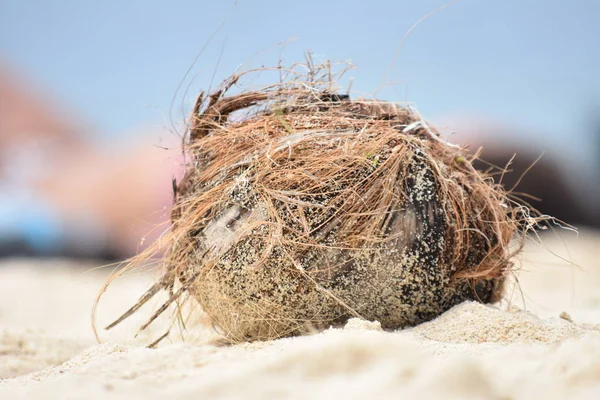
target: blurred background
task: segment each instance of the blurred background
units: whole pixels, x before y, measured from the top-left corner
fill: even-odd
[[[597,50],[600,39],[600,1],[509,0],[493,2],[466,0],[453,3],[419,23],[403,43],[393,64],[394,55],[402,38],[421,17],[445,5],[446,1],[242,1],[76,1],[0,0],[0,256],[71,256],[118,260],[134,254],[164,232],[171,199],[171,179],[182,173],[179,145],[186,116],[200,90],[212,87],[237,69],[302,61],[304,51],[313,50],[316,60],[351,60],[358,68],[350,72],[354,92],[373,93],[385,84],[376,96],[384,100],[414,103],[425,118],[435,123],[449,141],[484,149],[483,158],[502,167],[516,154],[511,171],[503,180],[509,189],[538,157],[544,154],[516,189],[542,199],[531,203],[539,210],[578,227],[600,227],[600,55]]]

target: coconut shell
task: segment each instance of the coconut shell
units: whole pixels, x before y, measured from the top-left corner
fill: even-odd
[[[312,66],[314,72],[303,82],[294,79],[261,89],[227,96],[226,92],[240,79],[234,75],[216,93],[200,97],[193,113],[185,149],[189,159],[184,179],[176,185],[171,230],[163,239],[165,276],[116,324],[162,288],[169,288],[173,295],[148,323],[185,293],[196,302],[226,339],[234,342],[271,339],[311,332],[339,324],[352,317],[379,321],[385,329],[396,329],[429,321],[465,299],[487,303],[498,300],[515,251],[510,242],[533,223],[529,210],[509,197],[492,179],[473,168],[472,161],[463,150],[446,142],[414,109],[379,101],[354,101],[331,93],[331,78],[321,81],[316,78],[326,68]]]
[[[203,228],[190,234],[189,253],[182,258],[177,249],[175,253],[195,278],[189,290],[214,323],[227,337],[235,341],[267,339],[313,331],[356,317],[380,321],[384,328],[395,329],[427,321],[466,299],[487,302],[498,298],[509,263],[503,247],[510,238],[502,229],[510,228],[510,218],[497,197],[496,189],[472,168],[458,150],[431,138],[424,128],[417,128],[418,117],[407,110],[382,103],[364,104],[340,102],[320,105],[318,109],[288,106],[285,112],[259,114],[241,123],[228,125],[226,130],[195,139],[202,165],[188,171],[187,182],[194,182],[179,198],[180,207],[173,221],[177,224],[191,209],[186,207],[222,185],[219,204],[212,204]],[[210,180],[204,176],[231,153],[223,141],[239,147],[242,142],[245,150],[228,162],[233,168],[218,171]],[[486,273],[475,279],[468,274],[476,274],[487,261]],[[374,111],[387,106],[385,117]],[[494,223],[501,224],[500,233]]]

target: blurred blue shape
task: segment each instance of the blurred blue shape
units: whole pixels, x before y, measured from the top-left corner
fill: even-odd
[[[59,253],[63,245],[64,235],[60,220],[54,211],[47,205],[33,197],[23,193],[8,192],[9,196],[4,190],[0,196],[0,244],[19,243],[30,249],[33,253],[47,255]]]

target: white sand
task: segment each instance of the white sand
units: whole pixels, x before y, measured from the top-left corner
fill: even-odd
[[[412,329],[396,332],[383,332],[378,323],[350,320],[344,329],[332,329],[312,336],[225,347],[213,344],[214,333],[206,328],[193,328],[193,338],[182,344],[176,334],[153,351],[142,346],[150,339],[163,333],[167,321],[159,321],[148,335],[132,340],[133,333],[150,311],[150,306],[114,332],[101,334],[107,343],[96,345],[90,327],[89,312],[96,293],[106,276],[105,272],[82,273],[86,270],[60,261],[11,261],[0,265],[0,379],[0,399],[51,399],[266,398],[428,398],[527,399],[600,398],[600,233],[583,231],[578,240],[571,234],[545,238],[545,243],[552,251],[580,265],[576,269],[539,246],[529,245],[523,255],[524,261],[519,276],[522,292],[514,290],[510,302],[494,307],[471,303],[459,305],[434,321]],[[141,274],[118,281],[110,290],[100,310],[99,320],[105,324],[129,306],[153,280],[151,276]]]

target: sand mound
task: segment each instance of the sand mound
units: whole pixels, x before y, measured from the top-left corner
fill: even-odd
[[[441,342],[464,343],[482,343],[486,342],[507,344],[514,343],[557,343],[595,330],[595,328],[578,325],[558,316],[547,320],[543,320],[528,312],[515,308],[506,311],[502,311],[494,306],[488,306],[478,303],[466,302],[453,308],[435,320],[415,327],[412,331],[427,339]],[[600,333],[600,325],[596,328]]]

